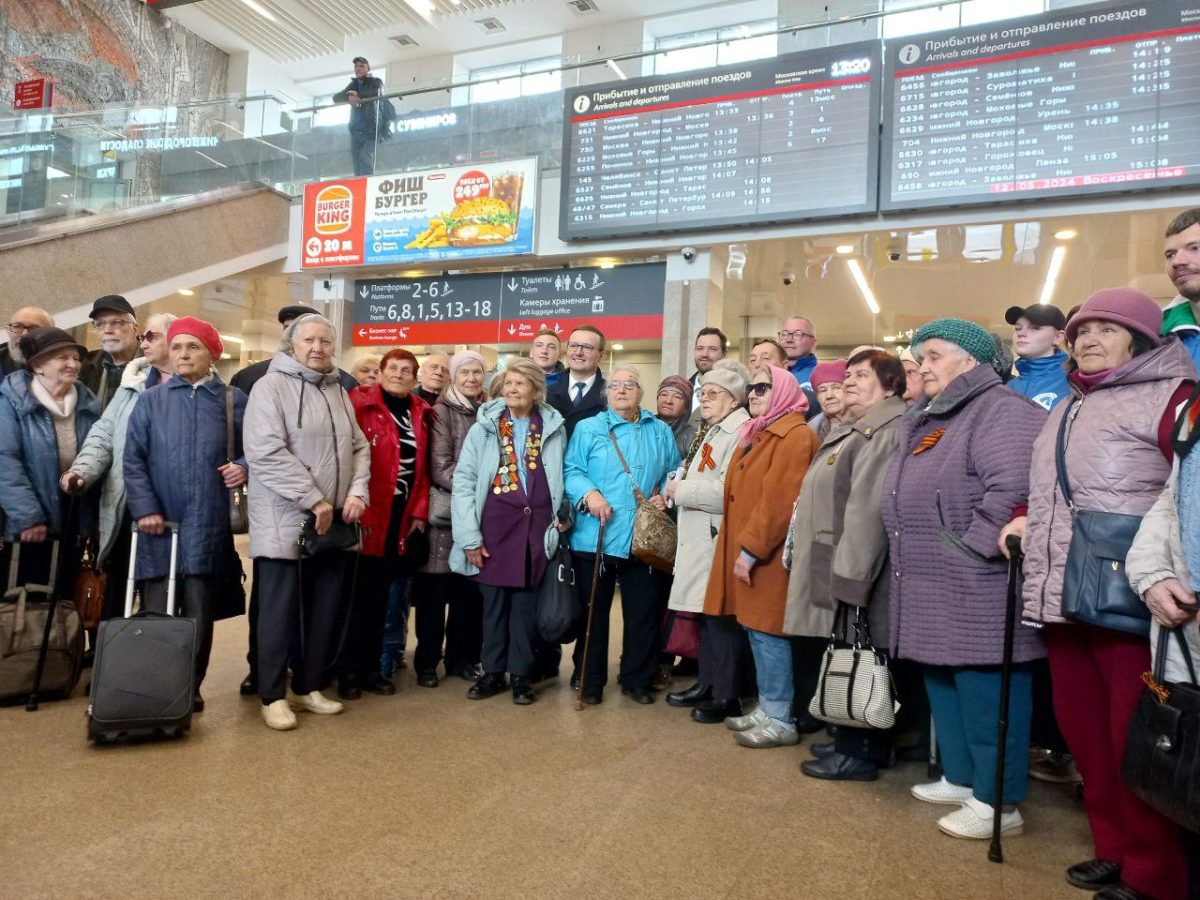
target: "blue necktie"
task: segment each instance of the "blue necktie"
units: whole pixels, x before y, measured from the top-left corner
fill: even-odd
[[[577,382],[573,386],[575,390],[575,396],[572,401],[573,408],[577,408],[582,402],[585,384],[581,382]]]

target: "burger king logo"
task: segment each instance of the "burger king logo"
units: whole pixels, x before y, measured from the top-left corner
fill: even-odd
[[[349,230],[352,222],[353,206],[353,195],[345,185],[334,184],[320,190],[316,195],[314,205],[314,230],[321,235],[334,235],[343,233]]]

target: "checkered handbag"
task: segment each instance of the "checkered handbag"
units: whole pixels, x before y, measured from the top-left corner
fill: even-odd
[[[898,704],[895,700],[893,684],[885,653],[877,650],[871,642],[865,608],[855,607],[853,626],[854,634],[853,640],[848,639],[846,632],[850,626],[850,606],[839,603],[830,642],[822,658],[817,690],[810,703],[809,710],[814,717],[831,724],[857,728],[887,729],[893,727]]]

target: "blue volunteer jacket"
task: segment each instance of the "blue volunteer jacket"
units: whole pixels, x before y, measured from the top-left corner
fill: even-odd
[[[1068,354],[1058,349],[1053,356],[1033,359],[1018,358],[1014,364],[1019,375],[1007,382],[1007,387],[1020,395],[1033,400],[1048,411],[1052,410],[1058,403],[1070,396],[1070,390],[1065,366],[1068,360]]]

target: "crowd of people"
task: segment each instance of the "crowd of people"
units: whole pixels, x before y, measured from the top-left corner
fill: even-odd
[[[223,340],[208,321],[158,314],[141,326],[124,297],[98,298],[90,315],[102,348],[90,353],[39,308],[18,309],[9,324],[0,389],[0,504],[5,542],[29,542],[20,578],[48,565],[48,538],[65,534],[64,550],[79,567],[85,543],[109,578],[103,616],[121,616],[132,527],[143,534],[135,570],[143,609],[164,609],[170,527],[177,527],[180,610],[201,626],[194,706],[200,712],[214,620],[244,612],[229,504],[245,489],[253,569],[246,693],[259,696],[266,726],[295,729],[295,708],[335,715],[364,693],[393,694],[414,605],[416,684],[437,689],[443,676],[469,681],[468,699],[535,703],[540,683],[559,676],[563,648],[538,632],[538,593],[562,544],[570,549],[581,609],[590,603],[590,638],[576,630],[569,682],[587,705],[606,701],[612,601],[619,586],[623,624],[617,684],[627,700],[651,705],[677,675],[696,679],[665,697],[698,724],[724,724],[736,743],[755,750],[788,746],[827,727],[812,705],[829,636],[849,629],[890,665],[901,712],[892,728],[838,726],[807,746],[805,777],[868,782],[898,758],[918,758],[933,732],[943,777],[911,788],[914,799],[948,807],[937,828],[959,838],[990,838],[997,805],[1003,834],[1020,833],[1033,745],[1054,754],[1057,767],[1080,779],[1096,856],[1068,869],[1068,882],[1105,898],[1185,898],[1196,839],[1136,797],[1119,777],[1126,732],[1152,657],[1151,629],[1181,629],[1167,666],[1167,680],[1188,680],[1182,647],[1200,661],[1200,454],[1191,454],[1200,406],[1200,209],[1172,221],[1165,237],[1166,269],[1181,297],[1164,312],[1151,297],[1126,287],[1097,291],[1067,314],[1047,304],[1008,309],[1015,362],[996,335],[967,319],[941,318],[917,328],[905,350],[859,346],[840,359],[818,361],[814,320],[796,315],[750,346],[746,366],[726,357],[731,344],[718,328],[703,328],[694,341],[695,372],[649,385],[634,365],[604,366],[609,350],[600,327],[579,325],[563,344],[550,329],[495,373],[474,349],[418,359],[403,347],[359,360],[350,374],[336,368],[337,327],[311,307],[284,307],[279,351],[224,382],[216,371]],[[1127,558],[1112,559],[1109,575],[1141,596],[1152,620],[1123,626],[1082,616],[1069,563],[1088,537],[1079,510],[1143,517]],[[1009,543],[1015,534],[1024,546],[1022,623],[1014,639],[1002,795],[996,795]],[[634,549],[643,504],[671,516],[678,532],[673,574],[651,566]],[[686,629],[698,634],[691,659],[670,648]]]

